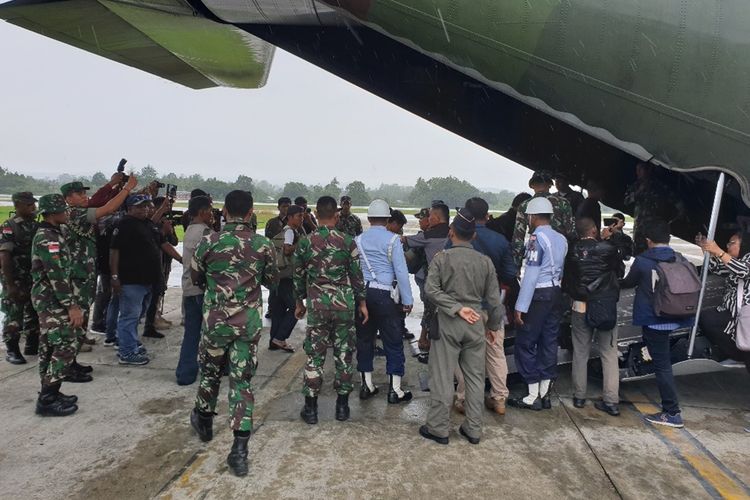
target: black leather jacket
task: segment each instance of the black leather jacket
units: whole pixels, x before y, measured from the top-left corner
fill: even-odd
[[[599,241],[591,239],[583,239],[575,242],[569,251],[566,260],[563,286],[566,291],[574,300],[585,301],[592,295],[619,295],[618,279],[624,275],[624,266],[616,246],[606,241]]]

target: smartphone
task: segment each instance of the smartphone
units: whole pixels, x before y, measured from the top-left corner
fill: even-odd
[[[615,218],[604,218],[603,221],[604,225],[607,226],[612,226],[618,223],[619,221],[619,219]]]

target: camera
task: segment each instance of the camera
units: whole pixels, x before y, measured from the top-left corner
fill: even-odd
[[[122,158],[119,163],[116,171],[123,174],[122,182],[125,183],[129,180],[129,175],[128,175],[124,173],[126,162],[127,164],[127,159],[123,158]]]
[[[154,181],[158,188],[160,189],[165,187],[166,185],[166,184],[159,181]]]
[[[177,186],[173,184],[166,184],[166,197],[171,198],[169,199],[174,200],[176,199],[177,191]]]

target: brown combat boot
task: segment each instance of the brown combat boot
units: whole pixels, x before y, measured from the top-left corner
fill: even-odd
[[[506,409],[506,402],[505,398],[495,399],[489,397],[485,397],[485,404],[486,408],[495,413],[499,415],[505,415]]]

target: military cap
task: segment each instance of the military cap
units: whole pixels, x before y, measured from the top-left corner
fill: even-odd
[[[19,192],[12,195],[12,201],[15,203],[19,203],[30,204],[39,201],[35,198],[31,192]]]
[[[476,227],[475,223],[475,219],[473,215],[469,209],[465,208],[459,208],[457,213],[453,220],[452,224],[455,228],[464,232],[470,233],[475,231]]]
[[[347,201],[351,203],[352,200],[350,196],[348,195],[342,195],[340,199],[340,203]]]
[[[423,208],[417,213],[413,215],[418,219],[422,219],[430,216],[430,209],[428,208]]]
[[[126,207],[130,207],[138,205],[143,203],[152,201],[151,196],[144,194],[136,194],[134,195],[129,195],[127,198],[125,203]]]
[[[55,214],[65,212],[68,208],[64,198],[61,194],[48,194],[41,197],[39,201],[39,211],[43,214]]]
[[[78,181],[67,183],[62,185],[60,189],[63,196],[67,196],[72,193],[85,191],[91,188],[84,186],[82,182]]]
[[[287,216],[291,216],[295,215],[299,213],[304,213],[305,209],[302,207],[298,205],[292,205],[288,208],[287,215]]]

